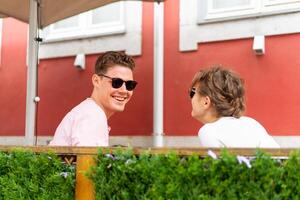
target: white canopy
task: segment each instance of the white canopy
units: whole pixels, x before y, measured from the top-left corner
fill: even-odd
[[[68,17],[73,16],[86,11],[105,5],[111,3],[119,1],[120,0],[35,0],[39,3],[40,21],[39,28],[42,28],[48,25]],[[25,22],[29,22],[30,9],[29,6],[30,0],[0,0],[0,17],[13,17],[17,19]],[[162,2],[165,0],[141,0],[139,1],[158,2]]]

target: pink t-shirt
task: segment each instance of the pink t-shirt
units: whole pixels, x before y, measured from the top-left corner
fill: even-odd
[[[109,146],[109,128],[107,122],[107,118],[104,112],[100,106],[95,103],[95,101],[90,98],[88,98],[82,102],[71,110],[63,119],[57,128],[53,139],[49,145],[52,146]]]

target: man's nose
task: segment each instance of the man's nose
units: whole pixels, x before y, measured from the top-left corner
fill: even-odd
[[[126,92],[127,91],[125,81],[120,88],[120,90]]]

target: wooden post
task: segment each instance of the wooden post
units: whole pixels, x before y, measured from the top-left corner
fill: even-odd
[[[75,200],[94,200],[95,198],[94,189],[92,181],[87,178],[85,174],[88,169],[93,165],[95,164],[94,160],[94,156],[90,155],[79,155],[77,156],[76,167],[76,183],[75,196]]]

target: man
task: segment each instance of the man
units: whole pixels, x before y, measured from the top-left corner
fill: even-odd
[[[133,80],[133,72],[135,65],[133,59],[124,53],[120,52],[111,52],[106,53],[98,58],[95,65],[95,73],[92,77],[93,89],[91,96],[72,109],[64,118],[57,128],[53,139],[50,143],[50,145],[57,146],[109,146],[109,129],[107,121],[115,112],[120,112],[124,110],[126,104],[130,99],[137,84],[137,82]]]

